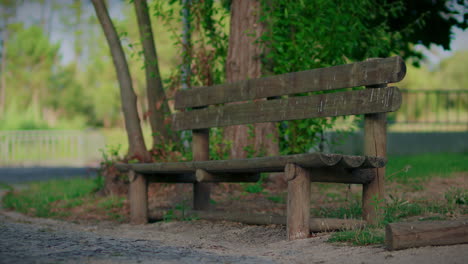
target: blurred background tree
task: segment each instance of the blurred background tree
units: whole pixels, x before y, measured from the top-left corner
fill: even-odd
[[[117,80],[108,48],[90,2],[73,0],[36,0],[22,1],[0,0],[0,7],[0,57],[0,129],[73,129],[98,128],[106,131],[122,131],[123,124]],[[278,0],[261,0],[261,19],[267,29],[258,42],[267,51],[261,57],[263,63],[262,74],[267,75],[347,63],[368,58],[401,55],[413,62],[422,64],[420,68],[409,67],[403,87],[410,89],[467,89],[466,64],[466,52],[456,52],[436,65],[428,65],[416,45],[450,47],[454,27],[467,28],[467,1],[404,1],[358,0],[344,1],[307,0],[296,1]],[[193,75],[190,80],[192,86],[224,82],[229,28],[229,12],[231,1],[212,1],[204,0],[191,7],[192,43],[191,63]],[[182,62],[181,29],[181,3],[177,1],[148,0],[162,79],[169,97],[180,87],[180,66]],[[128,60],[134,88],[138,98],[138,109],[148,138],[151,134],[145,114],[148,110],[142,47],[135,13],[131,3],[115,0],[109,0],[110,13],[118,32]],[[330,120],[309,120],[304,122],[289,122],[280,126],[282,153],[301,152],[319,146],[321,131],[331,125]],[[109,132],[110,142],[123,142],[124,134],[115,135]]]

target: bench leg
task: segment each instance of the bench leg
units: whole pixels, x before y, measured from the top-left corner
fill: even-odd
[[[129,190],[130,214],[130,220],[131,224],[144,224],[148,222],[148,186],[146,178],[142,175],[138,174],[133,171],[129,171],[129,176],[130,183]]]
[[[208,210],[210,206],[210,200],[211,184],[209,183],[194,183],[193,187],[194,201],[194,209],[197,210]]]
[[[383,208],[384,204],[381,199],[384,199],[384,180],[385,168],[380,168],[376,169],[370,169],[376,174],[374,178],[371,182],[367,184],[363,184],[362,201],[362,216],[365,221],[369,224],[375,225],[379,223],[383,215]]]
[[[287,236],[288,240],[302,239],[308,237],[310,233],[309,225],[310,215],[310,195],[311,189],[310,172],[302,167],[290,163],[286,165],[285,172],[285,176],[288,183],[288,192],[287,215]]]

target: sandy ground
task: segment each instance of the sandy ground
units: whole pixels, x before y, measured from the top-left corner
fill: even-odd
[[[468,244],[448,246],[417,248],[390,252],[382,246],[372,246],[360,247],[343,244],[334,244],[326,242],[329,237],[328,233],[319,233],[307,239],[286,242],[286,230],[284,226],[256,226],[224,221],[212,222],[203,220],[160,222],[136,226],[105,221],[95,222],[79,221],[75,223],[59,220],[36,218],[5,210],[0,208],[0,263],[351,263],[435,263],[468,263]],[[261,213],[266,209],[274,213],[284,211],[284,204],[270,204],[267,199],[254,195],[243,195],[241,200],[218,196],[213,195],[219,202],[218,207],[240,209]],[[454,186],[467,188],[466,173],[455,178],[432,181],[423,189],[435,198],[442,197],[447,188]],[[320,204],[330,198],[317,191],[315,199]],[[220,189],[220,193],[231,191],[236,198],[235,191]],[[418,192],[407,192],[420,199]],[[165,206],[150,199],[150,204]],[[4,191],[0,190],[0,198]]]
[[[340,244],[333,244],[325,242],[328,238],[329,234],[318,234],[314,237],[307,239],[292,241],[285,241],[286,231],[283,226],[256,226],[230,222],[188,221],[161,222],[137,226],[107,222],[101,222],[97,224],[77,224],[56,220],[30,217],[14,212],[2,210],[0,214],[0,233],[3,233],[2,226],[15,225],[16,228],[36,227],[27,232],[42,232],[46,230],[53,235],[54,240],[60,239],[61,234],[67,234],[67,240],[72,240],[74,236],[80,236],[79,241],[83,240],[82,236],[88,237],[93,236],[93,242],[100,238],[115,241],[121,241],[122,245],[114,245],[125,255],[125,249],[135,243],[143,243],[146,250],[142,255],[153,254],[154,258],[141,258],[133,253],[124,258],[115,258],[113,254],[104,258],[97,255],[88,255],[84,258],[72,258],[62,262],[107,263],[205,263],[209,262],[230,263],[372,263],[468,263],[468,244],[461,245],[417,248],[391,252],[380,246],[359,247]],[[80,245],[74,245],[73,249],[66,249],[73,255],[80,256]],[[0,263],[21,263],[20,259],[10,254],[8,259],[12,262],[4,262],[0,257]],[[29,253],[27,248],[17,249],[12,250],[20,255]],[[159,249],[151,253],[151,247]],[[54,249],[44,247],[45,251]],[[38,261],[43,264],[49,261]],[[37,240],[35,245],[42,242]],[[57,262],[55,258],[50,262]],[[45,239],[41,236],[36,239]],[[28,241],[35,238],[31,236]],[[173,259],[169,253],[174,254]],[[0,236],[0,240],[6,239]],[[165,261],[169,258],[173,261]],[[165,259],[159,258],[164,255]]]

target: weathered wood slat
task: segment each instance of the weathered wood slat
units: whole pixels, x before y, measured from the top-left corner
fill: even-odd
[[[199,130],[192,130],[192,145],[193,157],[194,161],[205,161],[209,160],[209,129],[203,129]],[[210,205],[210,201],[211,185],[208,183],[202,183],[197,181],[193,185],[193,201],[194,209],[199,210],[205,210],[209,209]]]
[[[459,219],[461,220],[443,221],[431,221],[399,223],[394,223],[386,225],[386,245],[389,250],[395,250],[413,247],[448,245],[464,243],[468,243],[468,219]]]
[[[337,165],[337,167],[343,168],[340,162],[343,158],[350,159],[356,156],[350,156],[338,154],[309,153],[303,154],[245,159],[224,160],[177,162],[147,163],[126,164],[122,163],[115,164],[116,168],[121,171],[127,171],[131,169],[138,173],[147,174],[175,174],[194,173],[198,169],[202,169],[212,173],[259,172],[283,172],[287,163],[294,163],[305,168],[320,168],[333,166]],[[384,158],[372,157],[364,157],[367,159],[358,167],[354,167],[359,169],[372,168],[376,165],[384,166],[386,161]],[[353,168],[349,163],[345,168]],[[367,162],[368,159],[372,159],[374,162]]]
[[[237,172],[282,172],[287,163],[295,163],[305,167],[324,167],[334,165],[340,161],[343,155],[335,154],[309,153],[307,154],[302,154],[282,156],[266,157],[246,159],[223,160],[207,161],[177,162],[151,163],[123,164],[116,164],[117,169],[124,171],[132,169],[140,173],[148,174],[161,173],[192,173],[196,171],[196,169],[202,169],[212,173]]]
[[[310,219],[310,204],[311,180],[310,182],[311,171],[291,163],[288,163],[285,168],[285,176],[288,180],[287,216],[287,236],[288,240],[302,239],[308,237],[310,233],[309,223]]]
[[[401,94],[398,88],[394,87],[381,88],[352,91],[306,96],[264,101],[251,102],[239,104],[232,104],[216,107],[212,107],[184,112],[177,113],[173,115],[173,130],[179,130],[196,129],[234,125],[281,121],[334,116],[389,112],[397,110],[401,104]]]
[[[352,156],[344,155],[341,160],[338,164],[338,167],[345,168],[354,168],[361,167],[364,163],[366,161],[366,157],[364,156]]]
[[[395,83],[403,79],[406,73],[406,68],[402,57],[392,57],[390,58],[376,59],[355,63],[286,74],[256,79],[241,81],[233,83],[206,87],[201,87],[190,90],[180,91],[176,94],[175,103],[175,108],[179,109],[232,102],[252,100],[256,99],[307,92],[329,90],[379,84]]]
[[[135,171],[130,171],[128,176],[130,181],[129,188],[130,215],[130,222],[133,224],[144,224],[148,222],[148,188],[147,179],[143,175],[133,172]]]
[[[363,218],[370,224],[376,224],[380,221],[379,217],[383,216],[383,206],[382,202],[385,196],[385,187],[384,183],[385,179],[385,170],[384,166],[380,166],[377,168],[369,171],[375,175],[373,182],[363,185],[362,194],[362,208]],[[387,141],[387,117],[385,113],[372,113],[364,115],[364,154],[371,156],[386,157]],[[368,86],[366,90],[372,91],[377,89],[381,89],[387,85],[381,83],[380,85]],[[377,162],[371,158],[370,158],[365,161],[368,162]]]

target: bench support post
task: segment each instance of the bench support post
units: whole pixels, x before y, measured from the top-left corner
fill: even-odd
[[[385,167],[379,168],[371,169],[375,175],[374,179],[369,183],[363,185],[362,205],[363,217],[369,224],[377,224],[382,216],[382,212],[384,204],[383,201],[385,193],[384,190],[384,185]],[[384,113],[378,113],[376,114],[366,114],[364,124],[364,154],[370,156],[386,157],[387,125],[387,115]],[[384,85],[368,86],[369,89],[386,87],[385,83]]]
[[[292,163],[288,163],[285,168],[285,176],[288,183],[287,221],[287,236],[288,240],[302,239],[308,237],[310,232],[309,226],[310,214],[310,194],[311,188],[310,173],[308,170],[296,165]]]
[[[198,130],[193,130],[192,142],[193,156],[193,161],[202,161],[209,160],[209,129],[202,129]],[[193,206],[195,210],[205,210],[209,209],[210,201],[211,183],[194,183],[193,187],[194,195],[194,206]]]
[[[130,183],[129,190],[130,214],[130,222],[133,224],[146,224],[148,221],[148,186],[146,178],[143,175],[135,173],[133,170],[130,170],[128,175]]]

